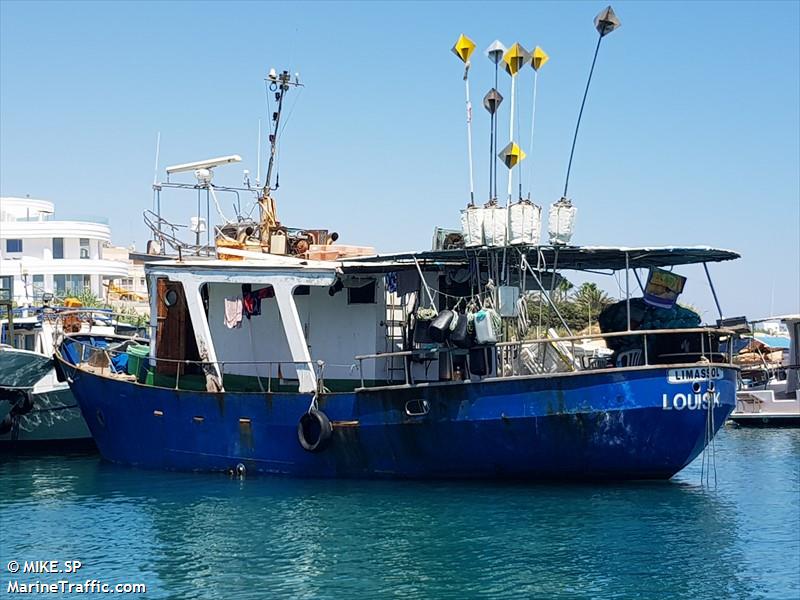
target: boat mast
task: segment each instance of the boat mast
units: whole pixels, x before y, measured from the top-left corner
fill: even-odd
[[[277,175],[274,188],[272,185],[272,177],[277,151],[278,135],[281,119],[284,97],[290,87],[302,87],[296,73],[293,81],[291,75],[287,70],[277,73],[274,69],[270,69],[267,79],[270,92],[274,93],[277,104],[277,109],[272,115],[272,130],[269,136],[270,148],[270,156],[267,169],[265,184],[259,201],[260,209],[260,221],[262,237],[262,241],[268,241],[270,231],[277,223],[277,217],[275,203],[270,193],[278,189],[279,183]]]

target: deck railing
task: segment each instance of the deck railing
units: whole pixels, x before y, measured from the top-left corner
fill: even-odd
[[[174,375],[174,385],[160,385],[155,377],[149,386],[176,390],[188,388],[181,388],[181,377],[186,382],[186,376],[212,373],[217,370],[224,381],[226,367],[230,369],[226,375],[233,376],[241,374],[230,372],[231,367],[242,366],[255,366],[255,378],[261,392],[269,393],[273,392],[273,379],[279,383],[290,381],[290,387],[299,387],[299,381],[284,378],[281,370],[301,366],[308,367],[310,363],[302,361],[239,361],[235,360],[217,361],[189,360],[151,357],[139,357],[142,362],[135,373],[128,373],[127,367],[115,367],[114,358],[125,355],[131,360],[131,355],[128,351],[128,344],[137,340],[121,340],[118,347],[101,346],[73,338],[69,342],[79,347],[77,364],[72,365],[86,370],[86,366],[105,376],[141,379],[142,369],[146,373],[154,368],[156,376],[163,376],[170,380]],[[320,389],[324,389],[324,361],[317,361],[311,364],[315,371]],[[165,371],[174,371],[174,373],[159,373],[158,365],[168,365]],[[265,377],[260,371],[261,366],[268,368],[268,373]],[[71,362],[70,357],[64,357],[62,352],[62,357]]]
[[[733,363],[733,344],[729,343],[724,353],[714,348],[726,335],[729,342],[737,332],[721,328],[702,327],[675,329],[630,331],[503,342],[477,347],[493,353],[494,361],[482,379],[500,379],[517,376],[542,375],[569,372],[596,371],[609,368],[625,369],[676,364]],[[259,391],[271,393],[274,387],[273,380],[284,385],[289,381],[299,387],[299,380],[284,378],[281,369],[310,366],[308,362],[284,360],[262,361],[210,361],[148,357],[140,357],[145,369],[175,380],[169,386],[160,384],[154,379],[150,386],[181,390],[181,378],[191,375],[219,373],[224,381],[226,366],[230,376],[242,374],[231,372],[232,366],[254,366]],[[390,359],[397,356],[403,359],[404,373],[403,385],[410,386],[415,384],[412,365],[417,362],[443,357],[448,361],[450,380],[456,380],[455,357],[463,355],[465,363],[463,379],[470,378],[469,350],[443,345],[415,350],[359,355],[354,357],[359,371],[360,388],[367,388],[363,365],[364,361]],[[136,339],[123,340],[117,347],[101,346],[73,338],[70,343],[80,347],[76,367],[89,367],[105,375],[131,377],[141,380],[141,364],[135,374],[128,374],[127,369],[115,366],[114,357],[128,353],[127,345]],[[699,350],[650,356],[649,342],[659,337],[671,335],[698,336]],[[581,343],[593,340],[606,340],[625,337],[641,339],[641,345],[613,355],[592,353],[577,354]],[[316,372],[319,389],[324,390],[324,360],[310,363]],[[261,367],[269,369],[266,377],[261,374]],[[387,385],[401,385],[397,382],[387,381]],[[158,365],[170,365],[159,370]]]
[[[494,375],[486,375],[487,379],[527,375],[542,375],[562,372],[598,370],[608,368],[629,368],[686,363],[724,362],[733,365],[733,344],[729,343],[725,353],[714,349],[716,344],[726,336],[729,342],[737,333],[733,330],[714,327],[626,331],[560,337],[556,336],[527,340],[510,341],[475,347],[494,352],[495,364]],[[466,375],[470,370],[468,350],[447,345],[422,349],[361,355],[355,357],[361,373],[361,388],[365,387],[362,362],[370,360],[383,360],[401,356],[404,364],[404,385],[413,385],[412,362],[436,357],[448,360],[451,377],[455,373],[454,355],[465,355]],[[652,358],[648,343],[658,338],[671,335],[686,335],[699,341],[699,350],[662,354]],[[591,340],[607,340],[615,338],[636,338],[641,340],[641,344],[619,353],[608,354],[588,353],[580,345]]]

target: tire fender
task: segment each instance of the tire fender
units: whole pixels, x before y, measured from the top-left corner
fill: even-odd
[[[323,451],[330,443],[332,435],[332,426],[329,419],[322,411],[313,408],[306,413],[302,415],[298,423],[298,440],[304,450],[315,453]]]

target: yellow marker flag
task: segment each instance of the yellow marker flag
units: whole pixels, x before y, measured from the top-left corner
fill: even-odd
[[[519,43],[516,43],[507,50],[503,57],[506,72],[513,77],[515,75],[519,72],[526,63],[530,60],[531,56]]]
[[[468,62],[471,55],[476,47],[475,43],[469,38],[463,34],[461,34],[452,49],[453,53],[457,55],[464,63]]]
[[[512,141],[497,155],[501,159],[508,169],[511,169],[527,157],[526,155],[516,143]]]
[[[543,50],[538,46],[536,46],[532,54],[531,64],[533,69],[537,71],[549,60],[549,55]]]

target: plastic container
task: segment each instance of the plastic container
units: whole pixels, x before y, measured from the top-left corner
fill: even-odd
[[[150,347],[146,345],[130,344],[127,349],[128,362],[127,363],[127,374],[136,376],[138,380],[141,378],[142,366],[150,355]]]
[[[454,316],[453,321],[451,321],[451,330],[449,338],[451,342],[460,348],[468,348],[470,344],[470,341],[467,329],[468,321],[467,315],[455,313]]]
[[[498,331],[500,322],[500,318],[496,311],[490,308],[481,310],[476,313],[474,322],[475,326],[475,336],[478,344],[492,344],[498,342]]]
[[[500,286],[497,288],[499,301],[498,306],[500,317],[518,317],[518,308],[517,304],[520,294],[520,289],[516,286]]]
[[[440,342],[444,342],[450,334],[450,326],[455,314],[449,310],[442,310],[431,322],[429,333],[433,341]]]

